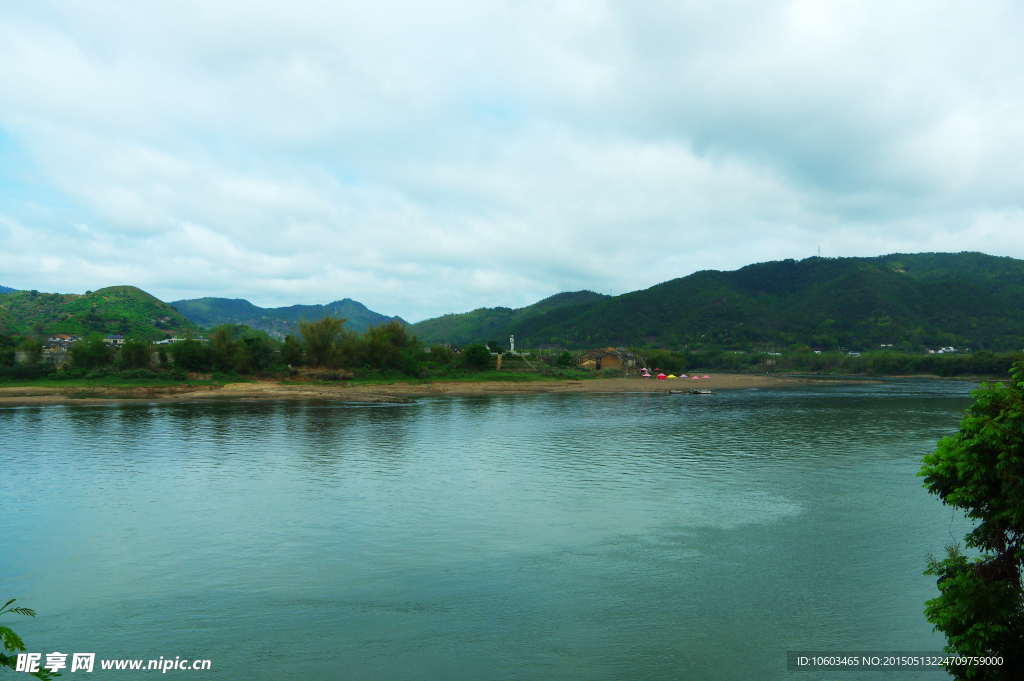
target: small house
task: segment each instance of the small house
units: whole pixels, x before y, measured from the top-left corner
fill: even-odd
[[[613,369],[628,373],[632,373],[636,366],[636,360],[635,355],[624,348],[609,347],[591,350],[579,358],[578,365],[582,368],[591,368],[597,370]]]

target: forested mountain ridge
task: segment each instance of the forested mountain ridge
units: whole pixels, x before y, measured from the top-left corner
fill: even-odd
[[[1024,345],[1024,261],[975,253],[892,254],[873,258],[813,258],[759,263],[730,272],[702,271],[640,291],[527,316],[469,339],[477,341],[514,335],[525,346],[559,344],[574,347],[606,345],[649,345],[671,348],[707,345],[740,350],[763,346],[866,349],[891,344],[896,349],[916,349],[922,346],[968,346],[978,349],[1021,349]]]
[[[523,319],[571,306],[596,302],[610,298],[610,296],[588,291],[558,293],[526,307],[515,309],[505,307],[483,308],[460,314],[450,314],[426,320],[410,325],[410,331],[416,334],[421,341],[428,343],[444,342],[458,344],[464,344],[476,341],[501,340],[504,346],[504,339],[499,338],[508,326]]]
[[[403,321],[398,317],[389,317],[370,310],[364,305],[348,298],[323,305],[296,305],[274,308],[262,308],[242,299],[207,297],[198,299],[174,301],[170,303],[194,323],[204,327],[210,327],[226,323],[244,324],[280,336],[294,332],[298,321],[305,319],[313,320],[327,314],[348,319],[344,327],[350,331],[364,332],[370,325],[376,325],[394,320]]]
[[[410,325],[410,331],[427,343],[448,342],[460,345],[516,336],[518,348],[554,344],[577,348],[611,345],[698,349],[702,347],[741,350],[765,348],[868,349],[886,345],[902,351],[941,346],[1020,351],[1024,346],[1024,261],[975,253],[892,254],[873,258],[813,258],[759,263],[729,272],[706,270],[614,298],[589,291],[559,294],[523,308],[482,308],[469,313],[448,315]],[[325,313],[349,319],[346,328],[356,331],[397,318],[381,315],[350,299],[319,305],[261,308],[244,300],[216,298],[177,301],[169,305],[132,286],[114,286],[81,295],[17,291],[0,294],[0,333],[22,335],[113,333],[153,339],[182,334],[186,329],[234,322],[281,335],[293,332],[297,320],[318,318]]]

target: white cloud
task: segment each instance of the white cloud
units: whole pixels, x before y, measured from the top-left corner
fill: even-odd
[[[700,270],[810,254],[867,255],[902,250],[976,250],[1024,258],[1019,158],[1024,150],[1022,12],[1014,3],[800,2],[783,3],[467,2],[415,3],[260,2],[66,3],[0,4],[0,124],[9,142],[0,155],[25,161],[21,173],[1,178],[0,283],[49,290],[83,290],[116,283],[134,283],[166,299],[207,295],[243,297],[264,305],[354,298],[379,311],[413,319],[485,305],[523,305],[560,290],[585,288],[620,293]]]

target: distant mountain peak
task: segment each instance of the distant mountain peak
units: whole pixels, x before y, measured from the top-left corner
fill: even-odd
[[[346,298],[325,304],[309,305],[298,304],[274,308],[261,308],[244,299],[206,297],[197,299],[175,301],[171,304],[193,322],[206,327],[227,323],[245,324],[280,337],[294,332],[299,321],[307,319],[312,320],[328,314],[346,318],[346,329],[363,333],[369,326],[388,322],[394,319],[405,322],[398,317],[390,317],[370,310],[362,303]]]

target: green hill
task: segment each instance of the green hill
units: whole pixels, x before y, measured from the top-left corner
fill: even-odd
[[[702,271],[646,289],[599,302],[568,307],[523,319],[500,329],[500,334],[513,333],[527,345],[560,343],[576,347],[602,345],[651,345],[667,347],[710,345],[739,349],[774,343],[790,347],[804,344],[825,349],[842,346],[861,350],[885,344],[904,349],[940,345],[992,349],[1020,349],[1024,344],[1024,261],[975,253],[893,254],[874,258],[813,258],[756,264],[732,272]]]
[[[11,293],[17,292],[19,290],[17,289],[16,289],[4,286],[0,286],[0,294]]]
[[[364,332],[368,327],[393,320],[404,321],[397,317],[389,317],[370,310],[360,303],[348,298],[323,305],[298,305],[274,308],[260,308],[247,300],[207,297],[199,299],[175,301],[171,304],[193,323],[209,328],[224,323],[244,324],[278,336],[283,336],[293,332],[298,321],[305,319],[317,319],[326,313],[348,319],[345,326],[348,331]]]
[[[129,286],[112,286],[83,295],[71,294],[42,293],[35,291],[22,291],[0,294],[0,333],[41,335],[64,333],[86,336],[92,333],[117,334],[140,339],[158,339],[170,335],[177,335],[195,326],[166,303],[135,287]]]
[[[502,307],[482,308],[467,313],[457,314],[450,314],[416,323],[410,326],[410,331],[418,336],[420,340],[429,343],[444,342],[458,344],[498,340],[503,346],[508,335],[504,330],[516,322],[535,316],[570,306],[591,303],[611,298],[609,296],[589,291],[559,293],[527,307],[516,309]]]

